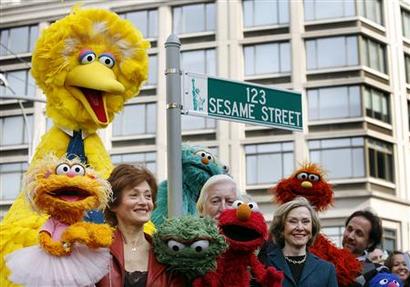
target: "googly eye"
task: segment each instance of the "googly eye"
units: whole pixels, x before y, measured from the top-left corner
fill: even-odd
[[[379,283],[381,285],[386,285],[388,283],[388,279],[385,278],[385,279],[380,280]]]
[[[314,174],[309,174],[308,179],[313,182],[315,182],[319,181],[320,177],[318,175]]]
[[[229,166],[225,165],[223,165],[223,170],[224,174],[228,174],[230,170]]]
[[[300,180],[307,180],[308,178],[308,174],[304,172],[297,174],[296,178]]]
[[[62,163],[63,164],[59,164],[56,168],[56,171],[55,171],[57,175],[60,175],[68,173],[70,170],[70,166],[68,164]]]
[[[179,252],[180,251],[186,247],[185,245],[177,241],[173,240],[169,240],[167,243],[169,249],[170,249],[175,252]]]
[[[259,211],[259,208],[256,202],[249,202],[248,205],[252,211]]]
[[[232,204],[232,208],[240,208],[238,207],[244,203],[244,202],[240,200],[235,200]]]
[[[80,57],[79,58],[81,64],[88,64],[93,62],[96,58],[96,56],[94,52],[90,50],[85,50],[80,53]]]
[[[209,246],[209,241],[207,240],[200,240],[193,243],[192,243],[190,247],[198,253],[199,253],[203,252],[207,250]]]
[[[85,173],[85,169],[82,165],[78,164],[73,164],[75,165],[71,166],[71,171],[77,175],[79,175],[83,176]]]
[[[198,152],[194,153],[202,158],[205,158],[207,154],[207,152],[200,150],[201,151],[196,151]]]
[[[393,279],[393,283],[397,286],[400,287],[400,283],[398,281],[394,280]]]
[[[99,56],[99,62],[104,65],[108,67],[108,68],[112,68],[115,64],[115,60],[113,55],[106,53]]]

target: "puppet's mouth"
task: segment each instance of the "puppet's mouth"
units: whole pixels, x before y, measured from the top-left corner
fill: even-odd
[[[223,234],[230,239],[237,241],[244,242],[251,241],[257,239],[261,237],[261,234],[255,230],[250,228],[245,227],[236,225],[226,225],[221,227],[223,231]]]
[[[55,190],[49,193],[52,197],[57,198],[63,201],[72,202],[80,201],[90,196],[90,195],[87,191],[77,188],[73,187],[71,188],[64,188]]]
[[[94,112],[99,121],[105,123],[108,121],[107,119],[103,98],[103,91],[92,89],[80,87],[78,87],[81,91],[87,100],[91,108]]]

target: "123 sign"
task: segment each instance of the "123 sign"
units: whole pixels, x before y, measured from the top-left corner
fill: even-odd
[[[193,73],[185,73],[183,79],[183,110],[188,114],[242,122],[298,131],[303,131],[301,94],[296,92],[280,89],[275,89],[265,86],[252,84],[245,82],[230,81],[214,77],[210,77]]]

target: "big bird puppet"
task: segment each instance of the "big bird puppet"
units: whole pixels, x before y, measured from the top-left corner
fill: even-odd
[[[148,54],[149,42],[144,39],[141,33],[129,21],[121,19],[117,14],[101,9],[81,9],[76,7],[69,15],[55,22],[42,32],[33,51],[32,66],[32,73],[38,85],[43,91],[47,99],[46,112],[55,124],[42,138],[36,150],[31,164],[35,164],[48,153],[53,153],[59,157],[66,154],[77,156],[106,178],[111,171],[112,165],[109,156],[96,132],[100,128],[104,128],[111,123],[115,114],[122,110],[125,101],[138,94],[140,88],[148,75]],[[37,231],[46,222],[47,216],[38,216],[24,202],[24,196],[20,194],[0,225],[0,250],[2,255],[0,260],[0,286],[5,287],[10,283],[6,279],[8,272],[5,268],[3,256],[17,249],[36,244],[38,240]]]
[[[276,199],[277,203],[282,204],[292,200],[298,196],[305,197],[317,211],[323,211],[330,207],[333,203],[333,195],[332,186],[326,181],[323,170],[317,165],[312,163],[306,163],[292,174],[290,177],[280,180],[276,186],[270,189]],[[319,234],[310,249],[312,253],[321,258],[334,264],[336,269],[337,277],[339,286],[349,286],[360,273],[361,269],[361,265],[348,250],[338,248],[328,239],[324,235]]]

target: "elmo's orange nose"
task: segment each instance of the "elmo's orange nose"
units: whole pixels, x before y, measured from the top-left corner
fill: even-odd
[[[237,209],[236,214],[237,218],[242,221],[246,221],[250,218],[252,210],[250,208],[247,204],[241,204]]]
[[[207,165],[209,162],[209,160],[208,159],[204,157],[204,158],[201,159],[201,161],[202,163]]]
[[[301,184],[302,187],[305,188],[309,189],[312,188],[313,185],[312,184],[310,181],[303,181]]]

